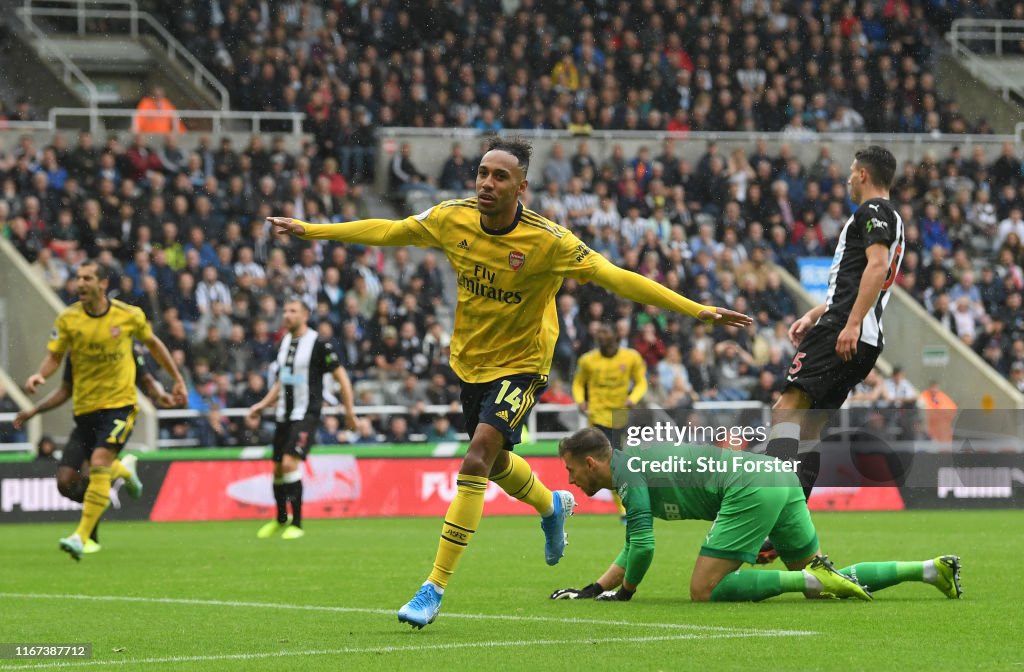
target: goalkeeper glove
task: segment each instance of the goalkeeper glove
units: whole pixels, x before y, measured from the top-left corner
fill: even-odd
[[[557,600],[586,599],[591,599],[596,597],[601,594],[604,590],[602,586],[595,582],[581,589],[569,588],[565,588],[554,591],[550,596],[550,599]]]
[[[617,591],[609,590],[603,592],[595,598],[598,601],[629,601],[633,596],[635,592],[629,590],[624,587],[620,587]]]

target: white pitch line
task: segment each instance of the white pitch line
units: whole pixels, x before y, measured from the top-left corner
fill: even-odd
[[[451,643],[416,646],[357,647],[300,651],[288,651],[198,656],[182,656],[155,658],[81,661],[65,661],[43,663],[0,666],[0,671],[28,670],[61,667],[73,667],[156,664],[165,663],[202,662],[238,660],[250,660],[302,656],[317,656],[372,653],[376,654],[452,650],[462,649],[531,646],[549,646],[591,644],[622,644],[667,641],[700,640],[738,638],[749,638],[765,636],[778,636],[755,631],[748,632],[705,634],[689,634],[637,637],[624,637],[548,640],[489,641],[465,643]],[[793,637],[817,633],[793,633]]]
[[[177,604],[185,605],[311,611],[395,616],[397,610],[389,609],[267,603],[238,601],[186,599],[182,598],[156,598],[125,596],[101,596],[74,594],[69,595],[0,592],[0,598],[31,599],[46,599]],[[718,632],[724,634],[752,634],[756,636],[813,636],[821,633],[813,631],[770,629],[751,629],[677,623],[648,623],[618,620],[489,614],[445,613],[444,618],[530,622],[548,622],[571,625],[624,626]]]

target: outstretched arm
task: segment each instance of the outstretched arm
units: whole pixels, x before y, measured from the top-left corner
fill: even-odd
[[[646,305],[654,305],[673,312],[685,314],[703,321],[731,326],[745,327],[752,323],[752,318],[725,308],[706,306],[693,301],[641,275],[618,267],[610,263],[601,263],[591,279],[597,284],[622,297]]]
[[[422,245],[422,239],[416,230],[409,226],[408,220],[366,219],[343,223],[323,224],[312,224],[291,218],[271,217],[267,219],[278,231],[304,239],[324,239],[375,246],[393,246]]]

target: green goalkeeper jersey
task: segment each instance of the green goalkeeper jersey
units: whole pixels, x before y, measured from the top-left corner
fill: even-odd
[[[768,456],[719,448],[707,445],[653,445],[613,451],[611,462],[613,482],[627,512],[626,543],[615,563],[626,570],[626,581],[635,586],[641,581],[653,558],[654,549],[653,518],[668,520],[692,519],[714,521],[730,490],[772,487],[799,487],[799,481],[791,465]]]

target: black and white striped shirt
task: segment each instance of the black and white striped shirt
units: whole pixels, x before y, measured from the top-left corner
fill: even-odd
[[[340,366],[339,358],[330,343],[319,338],[316,331],[308,329],[305,334],[296,339],[289,333],[283,337],[276,360],[271,366],[271,385],[274,379],[280,382],[280,392],[277,403],[276,418],[278,422],[301,420],[307,416],[319,417],[324,398],[323,385],[324,376]]]
[[[870,245],[881,244],[888,246],[888,270],[885,282],[875,304],[865,317],[862,324],[860,341],[881,349],[883,345],[881,317],[890,296],[889,289],[894,282],[903,257],[905,245],[903,221],[888,199],[876,198],[864,202],[847,221],[840,235],[830,271],[829,286],[826,298],[827,310],[817,323],[840,330],[845,327],[857,297],[862,276],[867,264],[866,250]]]

